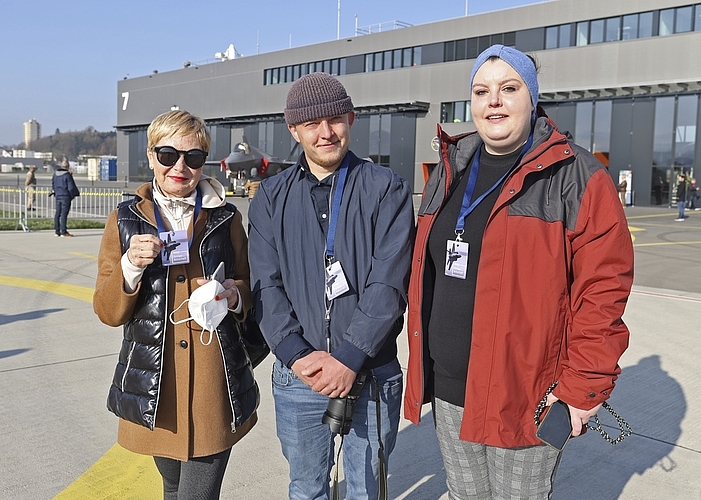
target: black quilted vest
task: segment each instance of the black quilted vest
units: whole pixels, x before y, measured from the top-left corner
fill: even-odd
[[[158,407],[165,335],[168,319],[168,290],[169,268],[161,265],[160,257],[146,268],[141,280],[141,287],[132,317],[123,325],[124,336],[118,362],[108,396],[107,408],[121,418],[154,429]],[[259,405],[260,396],[251,365],[242,342],[235,320],[230,312],[216,328],[226,375],[230,403],[233,415],[232,432],[252,415]],[[203,276],[211,276],[219,262],[225,262],[226,277],[234,276],[234,254],[230,239],[230,225],[237,208],[228,203],[215,209],[202,209],[207,216],[205,233],[199,249],[203,270]],[[142,199],[138,197],[120,204],[118,208],[118,223],[122,252],[126,252],[132,235],[149,233],[158,236],[158,231],[138,210],[136,205]]]

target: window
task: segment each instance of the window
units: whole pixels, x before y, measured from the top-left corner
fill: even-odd
[[[401,68],[402,66],[402,50],[400,49],[395,49],[393,52],[393,68]]]
[[[382,52],[378,52],[374,54],[374,71],[379,71],[383,69],[382,63],[383,61],[383,56]]]
[[[453,110],[454,106],[454,102],[446,102],[441,104],[441,123],[449,123],[453,121],[454,116],[454,112]]]
[[[592,120],[593,102],[589,101],[576,103],[576,114],[574,139],[575,143],[591,152],[592,130]]]
[[[365,59],[365,72],[371,72],[374,70],[373,63],[374,57],[373,59],[373,54],[366,54]]]
[[[462,60],[466,59],[467,49],[467,39],[456,40],[455,51],[455,60]]]
[[[413,49],[408,49],[413,52],[413,60],[412,64],[416,66],[417,66],[421,65],[422,57],[422,47],[420,46],[416,46],[418,47],[413,47]]]
[[[285,69],[286,76],[285,77],[285,81],[287,82],[291,82],[293,81],[292,76],[293,72],[292,70],[292,66],[287,66]]]
[[[508,33],[504,33],[504,38],[503,45],[511,47],[515,47],[516,41],[516,32],[506,32]]]
[[[693,167],[695,163],[696,129],[698,104],[698,95],[685,95],[678,97],[677,112],[677,120],[675,136],[675,145],[674,164],[687,167]]]
[[[293,66],[293,78],[295,81],[300,78],[300,66],[299,64]]]
[[[271,72],[272,74],[272,84],[278,84],[279,82],[279,68],[273,68]]]
[[[407,67],[412,66],[412,48],[407,48],[403,49],[403,67]]]
[[[391,50],[389,51],[385,51],[384,54],[384,58],[383,65],[384,69],[390,69],[393,67],[392,64],[392,52]]]
[[[477,38],[471,38],[467,40],[467,59],[474,59],[478,57],[479,53],[479,44]]]
[[[590,26],[590,30],[589,43],[592,44],[596,43],[600,43],[604,41],[604,19],[591,21]]]
[[[441,104],[441,123],[458,123],[472,121],[470,101],[457,101],[455,102],[445,102]]]
[[[680,7],[676,9],[675,24],[675,33],[680,33],[692,31],[693,9],[692,5],[685,7]]]
[[[342,75],[346,75],[347,73],[347,60],[345,57],[340,59],[339,64],[340,68],[339,69],[339,74]]]
[[[636,14],[629,15],[623,16],[622,40],[634,39],[638,38],[638,15]]]
[[[547,27],[545,33],[545,49],[554,49],[558,47],[558,31],[559,31],[557,26]]]
[[[696,31],[701,31],[701,4],[696,4],[695,8],[694,29]]]
[[[264,85],[271,85],[272,83],[272,70],[270,69],[266,69],[264,72]]]
[[[450,62],[455,60],[455,45],[454,41],[444,42],[444,62]]]
[[[559,27],[559,41],[558,43],[559,47],[571,47],[571,24],[564,24]]]
[[[339,59],[333,59],[331,62],[331,74],[334,75],[339,75]]]
[[[660,36],[665,36],[670,35],[674,33],[674,13],[675,9],[666,9],[660,11],[659,23],[658,34]]]
[[[607,160],[604,164],[608,166],[608,159],[610,148],[611,125],[612,113],[612,100],[595,101],[594,114],[594,132],[593,153],[600,153],[599,157]]]
[[[639,15],[639,20],[638,37],[643,38],[652,37],[653,29],[653,12],[647,12]]]
[[[323,72],[326,73],[331,74],[331,62],[330,60],[326,60],[324,61],[323,62]]]
[[[620,17],[613,17],[605,20],[605,28],[606,32],[605,39],[606,42],[618,41],[620,38]]]
[[[585,21],[586,22],[581,22],[577,23],[576,28],[576,46],[584,46],[588,44],[588,31],[589,23]]]
[[[674,126],[674,97],[661,97],[656,99],[655,104],[654,138],[653,141],[653,165],[662,166],[670,166],[672,158],[672,150]]]

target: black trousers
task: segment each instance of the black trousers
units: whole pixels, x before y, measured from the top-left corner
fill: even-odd
[[[220,453],[205,457],[192,458],[185,462],[168,458],[154,456],[154,461],[163,479],[164,495],[164,500],[218,500],[225,471],[231,451],[228,449]]]

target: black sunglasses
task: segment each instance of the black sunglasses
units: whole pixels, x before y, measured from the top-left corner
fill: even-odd
[[[193,149],[186,151],[176,149],[170,146],[160,146],[158,147],[153,147],[153,151],[154,151],[160,164],[167,167],[171,167],[175,165],[182,154],[184,157],[185,164],[192,169],[200,169],[204,164],[208,155],[208,153],[200,149]]]

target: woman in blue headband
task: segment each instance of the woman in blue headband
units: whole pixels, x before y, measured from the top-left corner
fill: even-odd
[[[573,437],[585,432],[587,422],[610,396],[620,369],[618,361],[628,344],[629,331],[621,319],[633,280],[633,250],[625,217],[614,182],[602,164],[560,132],[538,104],[537,66],[529,56],[513,48],[495,44],[477,57],[470,77],[472,118],[477,132],[452,137],[441,131],[440,161],[427,182],[419,212],[409,296],[408,328],[410,353],[405,398],[405,415],[418,424],[423,403],[432,402],[438,439],[446,469],[449,499],[549,498],[561,452],[537,439],[534,415],[543,397],[549,406],[559,399],[567,405]]]

